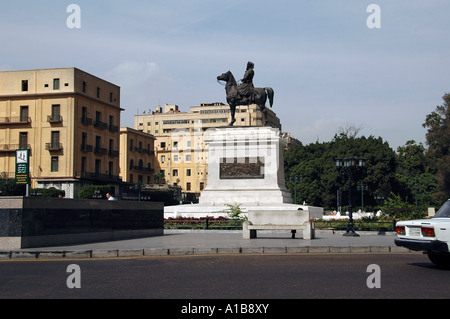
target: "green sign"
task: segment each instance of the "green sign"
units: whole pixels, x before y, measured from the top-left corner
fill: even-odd
[[[29,182],[29,150],[27,149],[19,149],[21,150],[16,150],[16,167],[15,176],[16,184],[28,184]]]

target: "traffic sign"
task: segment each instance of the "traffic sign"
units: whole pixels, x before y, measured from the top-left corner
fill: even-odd
[[[15,176],[16,184],[22,185],[24,184],[28,184],[29,182],[29,149],[18,149],[20,150],[16,150],[16,167]]]

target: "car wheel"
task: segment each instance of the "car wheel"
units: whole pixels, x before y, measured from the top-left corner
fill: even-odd
[[[431,262],[437,266],[440,267],[446,268],[450,268],[450,253],[442,253],[428,252],[428,256]]]

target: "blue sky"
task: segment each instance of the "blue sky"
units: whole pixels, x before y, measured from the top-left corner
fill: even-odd
[[[411,139],[424,143],[426,130],[422,126],[426,116],[442,103],[442,97],[450,89],[450,20],[448,16],[450,4],[449,0],[369,0],[257,0],[207,0],[121,1],[117,0],[65,1],[58,0],[36,1],[0,1],[0,70],[76,67],[121,86],[122,102],[122,126],[133,126],[134,115],[164,103],[179,105],[182,111],[205,102],[226,102],[224,87],[216,82],[216,76],[231,69],[237,79],[242,78],[248,60],[255,63],[255,87],[273,87],[275,94],[274,110],[281,120],[284,129],[305,143],[330,141],[339,128],[352,125],[364,127],[360,135],[381,137],[395,149]],[[381,10],[381,29],[368,29],[366,22],[370,14],[366,10],[369,4],[378,4]],[[81,29],[69,29],[65,22],[70,15],[65,9],[72,3],[80,6]]]

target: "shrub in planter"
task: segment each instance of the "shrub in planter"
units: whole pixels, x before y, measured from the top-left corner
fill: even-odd
[[[108,185],[92,185],[88,186],[85,186],[81,188],[78,192],[78,197],[82,199],[105,199],[107,193],[111,193],[112,191],[112,187]]]

